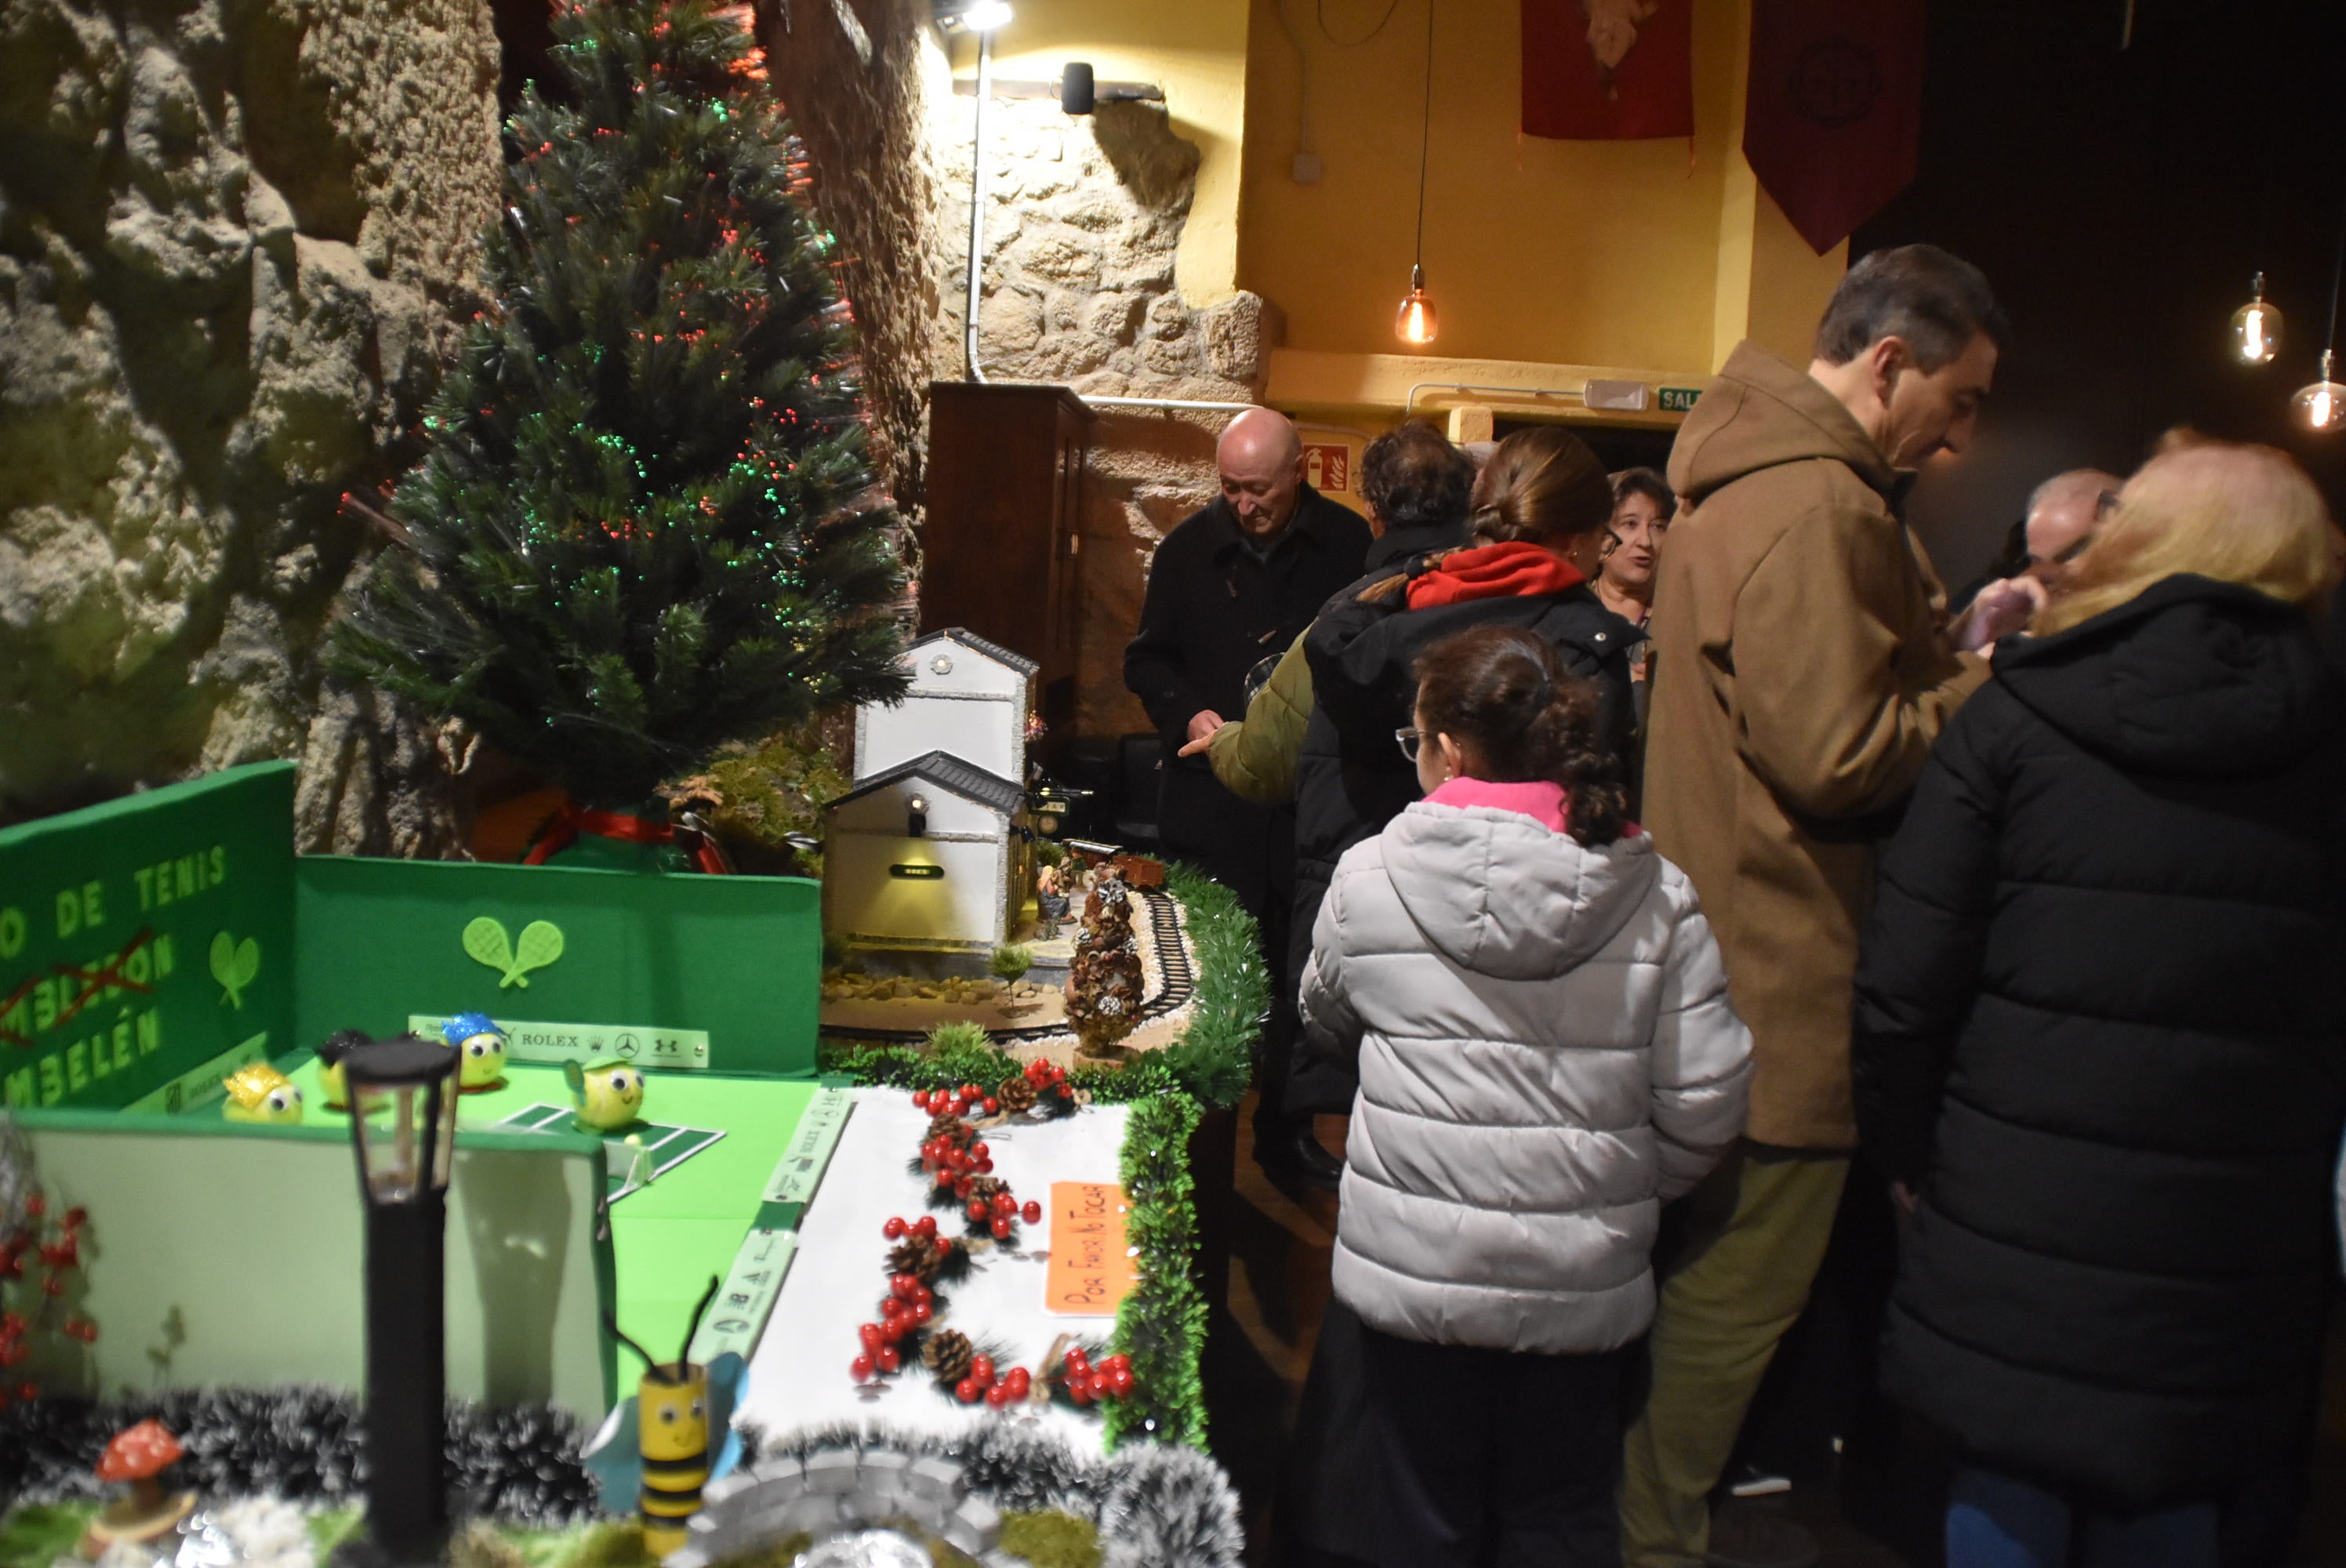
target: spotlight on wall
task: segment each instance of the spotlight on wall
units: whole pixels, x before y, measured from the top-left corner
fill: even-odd
[[[926,796],[915,793],[907,800],[907,817],[906,832],[909,837],[923,837],[926,833],[929,803]]]
[[[1013,18],[1013,7],[1005,0],[932,0],[933,19],[939,27],[948,33],[985,34],[1008,24]]]

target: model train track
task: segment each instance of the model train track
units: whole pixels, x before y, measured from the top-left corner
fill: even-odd
[[[1168,1015],[1187,1003],[1195,994],[1195,977],[1182,937],[1178,905],[1168,893],[1147,891],[1134,895],[1147,902],[1158,972],[1158,994],[1143,1003],[1137,1019],[1142,1023]],[[824,1026],[821,1032],[826,1038],[887,1044],[919,1044],[926,1038],[926,1031],[850,1026]],[[999,1044],[1030,1044],[1071,1035],[1074,1031],[1065,1021],[1056,1023],[988,1030],[990,1036]]]

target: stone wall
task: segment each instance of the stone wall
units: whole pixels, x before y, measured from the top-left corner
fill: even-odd
[[[1261,299],[1245,292],[1201,311],[1183,300],[1174,283],[1175,255],[1194,193],[1199,151],[1173,132],[1161,104],[1103,103],[1095,117],[1066,117],[1054,100],[996,99],[988,114],[989,197],[979,319],[981,363],[989,380],[1067,382],[1085,394],[1250,402],[1260,392],[1274,325]],[[963,375],[973,98],[956,92],[924,0],[770,0],[761,14],[773,78],[808,147],[816,205],[842,239],[843,279],[864,333],[864,356],[878,425],[895,443],[890,473],[900,500],[917,514],[920,434],[927,381]],[[1096,736],[1148,727],[1122,685],[1120,651],[1137,622],[1148,559],[1163,533],[1214,494],[1213,443],[1227,414],[1105,412],[1094,428],[1084,524],[1085,608],[1077,728]],[[842,25],[839,11],[851,5],[854,29]]]
[[[408,431],[469,308],[479,231],[494,214],[499,178],[495,48],[483,0],[15,0],[0,11],[0,821],[263,757],[303,758],[299,823],[304,847],[409,854],[446,852],[458,842],[444,737],[411,727],[377,697],[326,690],[316,655],[335,601],[371,542],[339,506],[343,492],[370,487],[413,458]]]

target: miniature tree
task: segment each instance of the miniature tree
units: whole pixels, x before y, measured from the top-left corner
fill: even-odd
[[[527,93],[513,119],[504,218],[486,241],[490,295],[423,425],[431,445],[387,505],[394,539],[337,631],[342,671],[465,721],[502,749],[562,786],[576,805],[625,815],[646,810],[662,782],[703,769],[717,748],[903,690],[897,523],[868,465],[849,319],[832,284],[833,241],[799,204],[804,174],[750,36],[707,0],[599,0],[562,7],[554,22],[564,102]]]
[[[97,1325],[67,1304],[80,1268],[86,1214],[78,1206],[56,1212],[33,1167],[29,1141],[5,1113],[0,1113],[0,1406],[37,1398],[39,1387],[16,1372],[32,1355],[34,1336],[51,1331],[87,1346],[97,1339]]]
[[[1006,983],[1014,983],[1023,977],[1032,966],[1033,953],[1031,947],[1025,943],[1011,943],[994,948],[989,962],[990,972],[995,977]]]
[[[1076,938],[1066,991],[1066,1013],[1084,1050],[1097,1056],[1112,1054],[1137,1023],[1143,986],[1142,968],[1132,923],[1131,899],[1123,883],[1109,874],[1096,882],[1084,910],[1082,928]]]

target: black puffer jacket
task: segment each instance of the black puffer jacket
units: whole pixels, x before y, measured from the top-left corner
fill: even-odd
[[[1412,669],[1419,654],[1448,635],[1479,625],[1505,624],[1529,628],[1556,647],[1567,670],[1598,686],[1600,728],[1626,746],[1634,728],[1627,653],[1644,635],[1604,606],[1586,585],[1554,594],[1474,600],[1418,610],[1405,609],[1401,596],[1364,604],[1358,594],[1385,574],[1372,574],[1331,599],[1304,638],[1313,680],[1314,707],[1305,730],[1296,779],[1297,865],[1295,915],[1290,930],[1290,974],[1300,976],[1311,953],[1313,925],[1337,862],[1345,850],[1374,835],[1421,795],[1414,768],[1401,753],[1393,731],[1411,723],[1416,689]],[[1289,1109],[1339,1114],[1350,1111],[1356,1081],[1348,1068],[1316,1060],[1298,1063]],[[1429,557],[1404,564],[1412,576],[1428,568]]]
[[[2208,1498],[2285,1453],[2311,1398],[2336,1249],[2331,1181],[2346,1117],[2346,699],[2303,616],[2247,589],[2180,575],[2069,632],[1998,650],[1994,676],[1944,731],[1885,862],[1856,979],[1855,1067],[1861,1134],[1883,1167],[1922,1191],[1891,1311],[1883,1372],[1889,1390],[1984,1462],[2122,1508]]]

